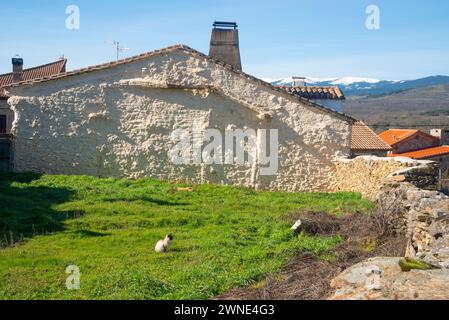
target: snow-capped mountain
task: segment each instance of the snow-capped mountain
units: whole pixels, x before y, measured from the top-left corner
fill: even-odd
[[[308,86],[338,86],[342,89],[346,96],[363,95],[372,95],[387,94],[400,91],[441,84],[449,84],[449,76],[431,76],[429,77],[413,80],[381,80],[369,78],[352,77],[330,78],[316,78],[306,77],[304,81]],[[265,78],[264,80],[275,85],[291,86],[294,81],[290,76],[290,78],[276,79]],[[296,80],[296,83],[298,84],[302,81]]]

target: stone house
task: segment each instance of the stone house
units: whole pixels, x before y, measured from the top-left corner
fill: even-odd
[[[320,190],[329,192],[336,159],[352,157],[353,127],[357,120],[265,82],[241,71],[241,65],[231,64],[241,59],[224,53],[238,54],[238,50],[227,48],[238,44],[236,29],[226,36],[220,30],[218,39],[212,35],[210,57],[183,45],[178,45],[113,62],[19,83],[8,87],[9,103],[16,116],[12,131],[14,138],[14,170],[43,172],[51,174],[83,174],[104,177],[125,177],[136,178],[146,176],[166,180],[242,185],[265,190],[305,191]],[[230,128],[277,130],[278,138],[276,146],[278,169],[273,175],[261,175],[264,165],[259,163],[229,164],[188,163],[174,164],[168,155],[176,144],[173,140],[173,132],[180,129],[190,132],[198,132],[203,139],[207,128],[223,133]],[[257,139],[258,152],[263,149]]]
[[[391,146],[392,150],[388,156],[391,157],[406,157],[418,160],[431,160],[440,163],[440,179],[449,179],[449,130],[436,129],[432,129],[429,134],[419,130],[403,129],[390,129],[379,134],[379,137]]]
[[[419,130],[403,129],[389,129],[379,134],[380,138],[392,147],[391,154],[397,154],[429,148],[436,147],[441,145],[439,138]]]
[[[278,86],[288,92],[313,101],[328,108],[332,109],[336,111],[342,111],[342,103],[345,99],[344,94],[338,86],[323,87],[317,86],[295,85],[291,86]]]

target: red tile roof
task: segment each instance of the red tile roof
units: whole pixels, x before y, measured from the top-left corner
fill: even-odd
[[[352,133],[351,150],[375,150],[388,151],[392,149],[390,145],[385,142],[372,130],[364,123],[362,121],[358,121],[353,124],[352,129]]]
[[[23,82],[31,81],[40,78],[48,77],[59,74],[65,71],[67,59],[62,59],[51,63],[23,70],[22,79]],[[8,73],[0,75],[0,88],[6,86],[13,84],[13,73]],[[0,90],[0,97],[6,97],[1,92]]]
[[[406,157],[419,160],[433,158],[433,157],[449,155],[449,146],[441,146],[437,147],[434,147],[405,153],[397,154],[390,154],[389,157],[397,157],[399,156]]]
[[[392,146],[413,136],[418,133],[422,135],[428,136],[430,138],[435,140],[439,140],[438,138],[430,135],[424,132],[418,130],[404,129],[390,129],[386,131],[385,131],[380,134],[379,135],[380,138],[387,143]]]
[[[309,99],[324,99],[339,100],[343,100],[346,98],[342,92],[339,87],[335,86],[336,87],[329,87],[307,86],[278,86],[287,92]]]
[[[335,116],[351,123],[357,120],[343,113],[332,110],[320,105],[313,101],[286,91],[269,83],[241,71],[234,68],[233,66],[221,61],[216,60],[204,54],[185,45],[180,44],[148,52],[135,56],[120,60],[84,68],[76,70],[53,75],[37,79],[25,81],[10,85],[12,87],[16,86],[29,85],[42,82],[50,81],[91,72],[102,70],[121,65],[142,60],[147,58],[176,50],[181,50],[188,53],[188,54],[202,58],[219,65],[245,77],[246,78],[284,94],[287,94],[300,100],[307,105],[321,111]]]

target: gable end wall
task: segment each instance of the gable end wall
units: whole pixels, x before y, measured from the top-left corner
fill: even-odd
[[[220,183],[247,186],[259,189],[293,191],[329,190],[329,182],[336,158],[350,156],[350,123],[342,118],[320,110],[229,70],[208,60],[190,55],[180,49],[139,61],[99,71],[23,87],[12,88],[9,102],[16,115],[13,131],[15,138],[15,153],[14,164],[17,171],[32,171],[53,174],[84,174],[88,175],[137,178],[146,176],[166,180],[181,180],[196,183]],[[215,128],[223,132],[227,128],[279,129],[279,170],[277,176],[260,176],[258,165],[189,165],[181,166],[172,164],[166,155],[173,145],[170,136],[174,129],[191,129],[193,124],[200,129]],[[162,88],[169,83],[196,89]],[[271,120],[265,120],[259,116],[266,113],[273,115]],[[207,90],[211,87],[218,90]]]

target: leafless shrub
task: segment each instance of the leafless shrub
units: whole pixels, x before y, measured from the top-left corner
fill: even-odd
[[[261,288],[240,288],[236,289],[216,299],[253,299],[312,300],[323,299],[331,294],[330,281],[345,269],[372,256],[402,256],[405,251],[405,241],[403,235],[394,228],[387,215],[382,212],[375,212],[369,215],[365,214],[353,214],[340,217],[318,212],[309,212],[304,214],[298,213],[291,214],[285,218],[292,223],[298,219],[302,221],[301,230],[309,234],[315,235],[328,236],[340,235],[345,241],[336,248],[336,259],[331,261],[320,260],[311,253],[302,253],[293,258],[285,267],[280,279],[268,277]]]

